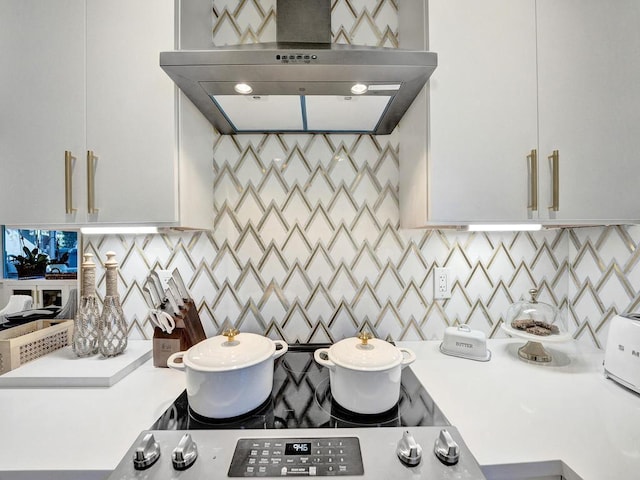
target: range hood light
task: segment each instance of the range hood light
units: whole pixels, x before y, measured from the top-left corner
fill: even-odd
[[[234,86],[234,90],[238,93],[244,95],[252,93],[253,91],[252,87],[248,84],[244,83],[239,83]]]
[[[368,91],[397,91],[401,88],[402,84],[375,84],[368,87]]]
[[[366,93],[368,89],[367,85],[361,83],[357,83],[352,86],[351,89],[352,94],[356,95],[360,95]]]

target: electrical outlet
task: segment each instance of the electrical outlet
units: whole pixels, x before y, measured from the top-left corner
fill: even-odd
[[[450,268],[439,267],[434,269],[434,299],[447,299],[451,298],[451,291],[452,273]]]

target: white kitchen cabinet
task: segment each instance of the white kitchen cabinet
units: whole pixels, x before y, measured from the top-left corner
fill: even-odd
[[[211,229],[210,213],[212,201],[211,128],[204,128],[177,96],[174,84],[159,66],[159,51],[175,49],[175,8],[173,0],[78,0],[74,1],[48,0],[2,0],[2,22],[12,26],[15,33],[0,33],[13,48],[3,48],[3,65],[17,65],[19,80],[13,73],[0,78],[31,103],[12,100],[12,114],[39,118],[36,126],[28,122],[12,127],[16,133],[3,148],[9,150],[12,160],[2,183],[28,170],[39,179],[36,187],[13,186],[0,192],[0,223],[15,225],[59,225],[145,224]],[[75,155],[69,182],[65,183],[65,150]],[[62,5],[76,17],[62,22],[51,20],[50,12],[57,18]],[[69,25],[81,34],[59,40],[56,36],[57,28],[65,32]],[[184,115],[196,127],[185,131],[179,123]],[[46,87],[52,79],[62,86],[47,95]],[[33,48],[25,49],[22,45],[29,36],[34,37]],[[33,17],[45,25],[43,29],[32,29]],[[65,199],[69,199],[74,212],[65,213]],[[28,143],[36,144],[33,151],[21,149]],[[55,64],[54,77],[46,66],[51,63]],[[35,88],[38,93],[34,98],[28,96]],[[69,119],[73,121],[73,131],[67,123]],[[55,102],[48,102],[49,95],[55,97]],[[47,120],[39,121],[40,111]],[[73,105],[66,104],[70,99],[77,100]],[[27,2],[26,8],[14,6]],[[18,17],[14,10],[23,10]],[[67,80],[75,85],[68,88]]]
[[[613,3],[594,0],[537,0],[539,128],[539,151],[541,155],[541,214],[553,221],[590,222],[596,220],[619,222],[638,222],[640,218],[638,187],[640,172],[640,63],[638,55],[640,51],[640,3],[636,0],[617,0]],[[551,202],[548,156],[558,149],[560,174],[559,209],[555,212],[548,209]]]
[[[640,173],[640,162],[634,162],[635,142],[630,132],[640,128],[638,62],[628,61],[640,46],[637,31],[631,26],[639,21],[638,7],[630,0],[602,6],[595,0],[487,0],[479,3],[471,0],[429,0],[423,17],[400,12],[401,48],[425,48],[438,53],[438,66],[427,87],[428,95],[419,97],[400,124],[400,186],[401,226],[406,227],[465,224],[483,222],[541,222],[549,225],[622,222],[640,220],[640,204],[633,201],[633,183]],[[554,178],[549,157],[555,149],[559,151],[558,211],[551,209]],[[537,176],[528,155],[534,150],[537,156]],[[626,18],[619,29],[615,27],[619,17]],[[602,18],[606,26],[598,26]]]
[[[84,25],[85,21],[84,0],[0,0],[0,7],[0,109],[0,223],[27,223],[48,222],[56,224],[75,220],[65,214],[64,190],[65,174],[64,152],[69,150],[79,154],[84,149],[85,137]],[[84,194],[85,182],[77,182],[77,196]],[[76,161],[75,170],[80,166]]]
[[[517,218],[527,218],[528,173],[526,161],[528,150],[537,147],[536,110],[535,17],[534,3],[509,0],[488,0],[480,2],[469,0],[433,0],[428,3],[429,27],[428,50],[438,53],[438,65],[429,82],[429,98],[418,98],[400,125],[401,187],[402,226],[422,226],[425,222],[440,223],[458,222],[467,223],[472,220],[501,221]],[[400,34],[401,47],[426,48],[412,43]]]

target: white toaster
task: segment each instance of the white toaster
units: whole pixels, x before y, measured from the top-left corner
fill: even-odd
[[[604,367],[605,376],[640,394],[640,314],[625,314],[617,315],[611,320],[605,352]]]

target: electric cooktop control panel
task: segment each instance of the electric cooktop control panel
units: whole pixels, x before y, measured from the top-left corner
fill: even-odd
[[[320,438],[252,438],[238,439],[228,473],[228,477],[249,477],[308,476],[363,476],[364,472],[359,439],[355,437],[324,437]]]

